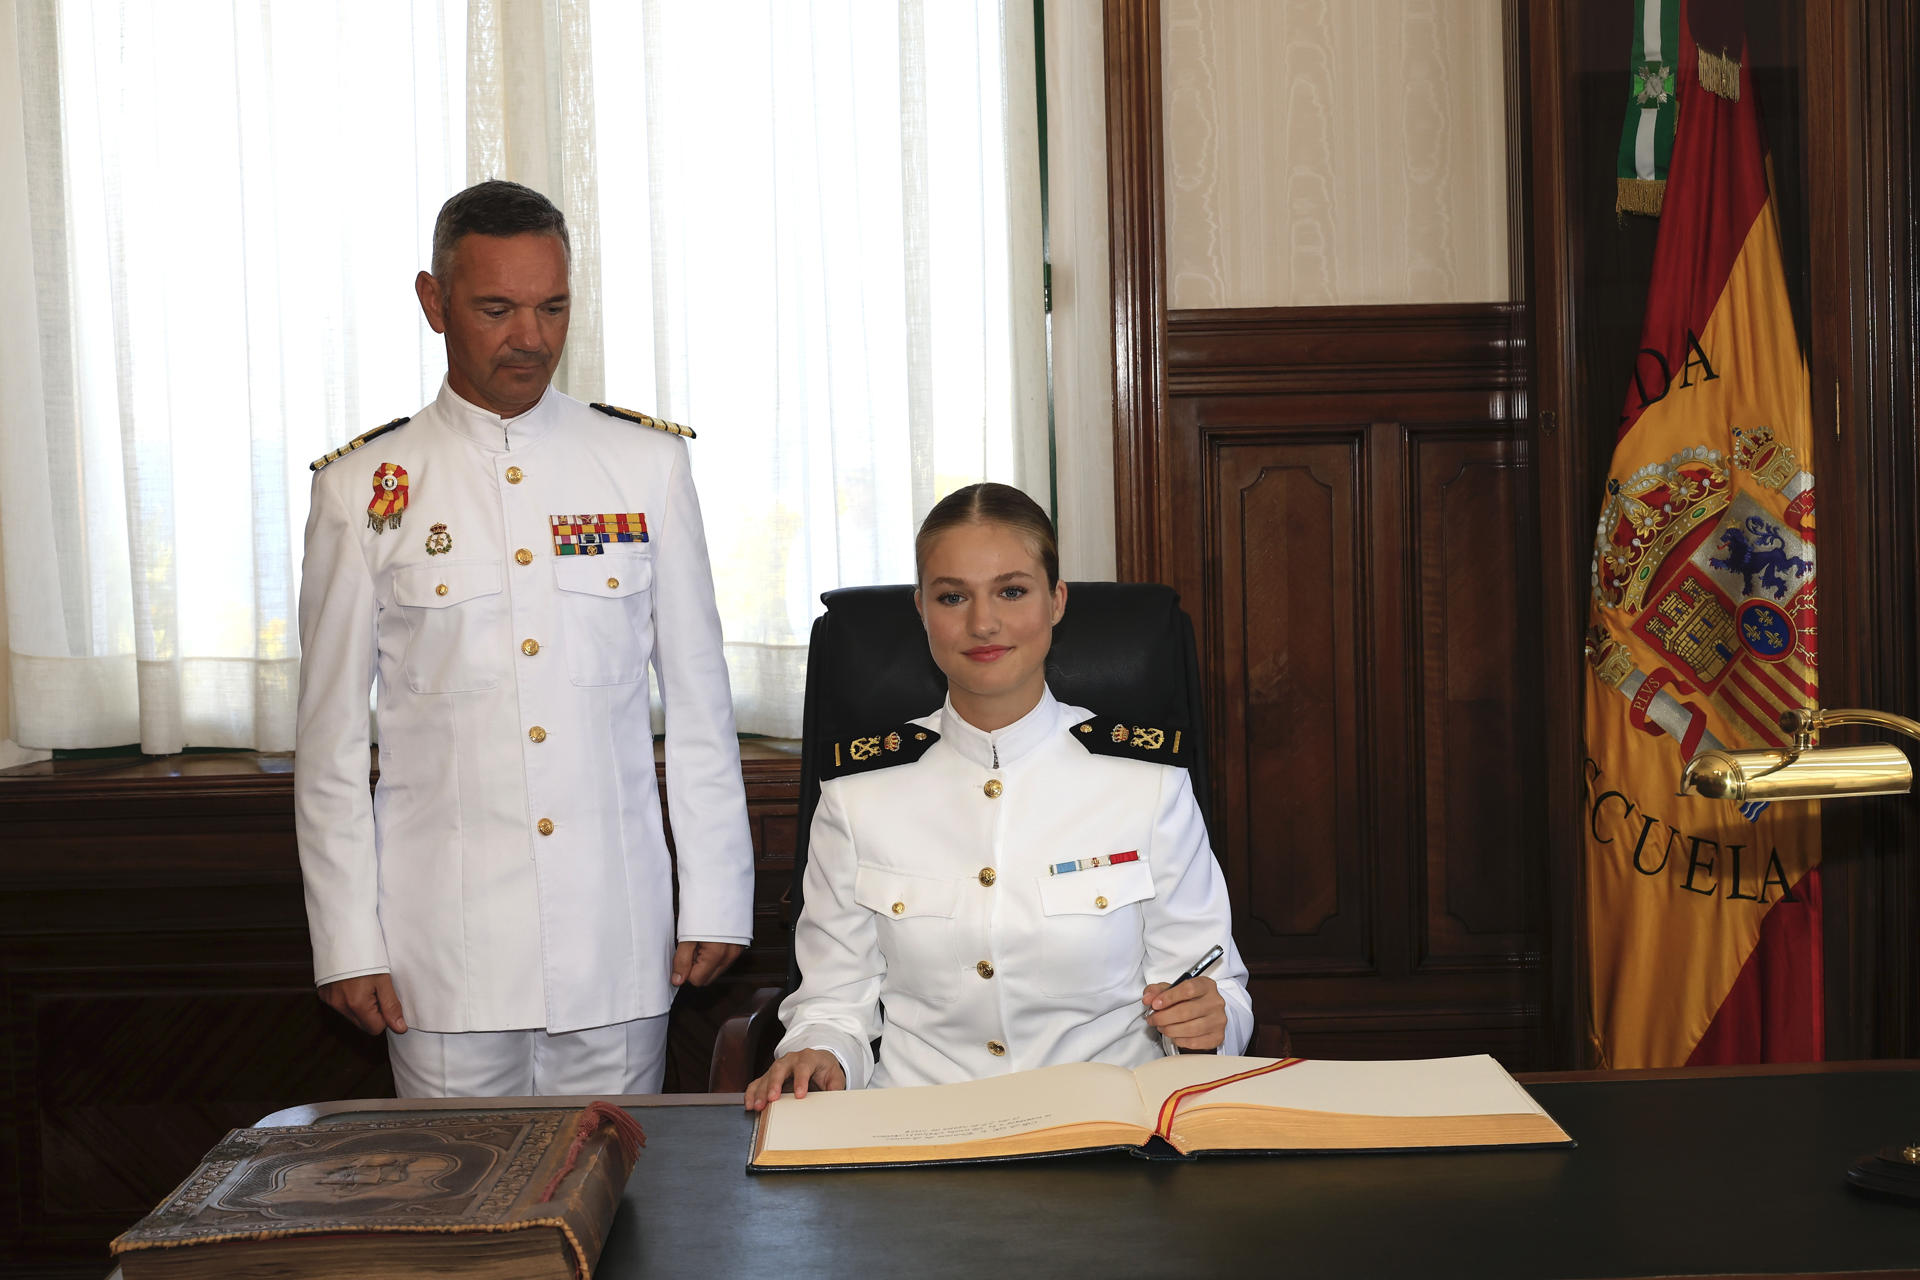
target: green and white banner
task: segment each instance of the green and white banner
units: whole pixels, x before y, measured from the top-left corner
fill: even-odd
[[[1632,82],[1618,158],[1616,212],[1659,216],[1673,144],[1678,101],[1675,63],[1679,56],[1681,0],[1635,0],[1634,36],[1631,56]]]

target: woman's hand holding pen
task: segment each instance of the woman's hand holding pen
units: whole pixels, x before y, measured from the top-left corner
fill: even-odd
[[[791,1078],[795,1098],[804,1098],[810,1087],[825,1091],[842,1090],[846,1087],[845,1075],[837,1057],[831,1052],[815,1049],[803,1049],[785,1055],[776,1060],[765,1074],[751,1083],[745,1091],[743,1101],[746,1109],[759,1111],[781,1096],[783,1088]]]
[[[1223,1044],[1227,1026],[1226,1005],[1214,980],[1204,975],[1185,979],[1173,986],[1163,983],[1148,984],[1143,993],[1142,1002],[1149,1011],[1147,1021],[1176,1047],[1185,1050],[1215,1050]]]

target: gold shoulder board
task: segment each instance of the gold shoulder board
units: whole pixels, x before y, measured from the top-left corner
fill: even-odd
[[[1185,767],[1189,757],[1185,750],[1186,738],[1183,730],[1140,725],[1098,716],[1072,726],[1071,736],[1092,753]]]
[[[592,408],[610,416],[689,439],[697,438],[694,430],[686,426],[661,419],[640,412],[603,403],[591,403]]]
[[[873,733],[842,738],[825,743],[819,749],[822,757],[817,761],[816,772],[821,782],[847,774],[860,773],[917,761],[941,736],[936,732],[910,722]]]
[[[326,454],[310,463],[310,470],[316,472],[337,459],[357,449],[380,436],[397,428],[410,420],[410,416],[402,416],[371,430]]]

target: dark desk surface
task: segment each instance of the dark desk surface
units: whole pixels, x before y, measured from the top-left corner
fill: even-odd
[[[598,1271],[600,1280],[669,1276],[791,1276],[1195,1275],[1573,1277],[1818,1274],[1920,1270],[1920,1206],[1866,1197],[1849,1189],[1843,1175],[1853,1158],[1897,1140],[1920,1140],[1920,1064],[1866,1063],[1797,1071],[1651,1072],[1531,1077],[1527,1088],[1579,1143],[1577,1150],[1213,1159],[1160,1165],[1116,1155],[911,1170],[745,1175],[749,1122],[734,1097],[629,1099],[649,1137]],[[263,1124],[322,1123],[395,1108],[391,1102],[329,1104],[277,1113]]]

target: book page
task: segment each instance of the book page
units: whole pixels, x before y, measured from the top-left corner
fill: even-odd
[[[1270,1065],[1279,1059],[1205,1054],[1181,1054],[1152,1061],[1133,1069],[1138,1090],[1151,1116],[1155,1116],[1167,1096],[1180,1089],[1209,1082]],[[1216,1090],[1203,1096],[1211,1097]]]
[[[1415,1117],[1545,1113],[1495,1060],[1487,1054],[1422,1060],[1378,1061],[1303,1060],[1282,1070],[1197,1095],[1182,1105],[1181,1115],[1209,1106],[1250,1105],[1356,1115]],[[1273,1060],[1188,1055],[1145,1065],[1135,1071],[1143,1098],[1153,1107],[1177,1089],[1248,1070]],[[1211,1064],[1198,1070],[1191,1064]]]
[[[827,1151],[861,1148],[946,1147],[1077,1124],[1123,1124],[1151,1130],[1153,1120],[1144,1113],[1132,1071],[1105,1064],[1083,1062],[946,1085],[811,1093],[803,1100],[784,1095],[765,1112],[760,1151]]]

